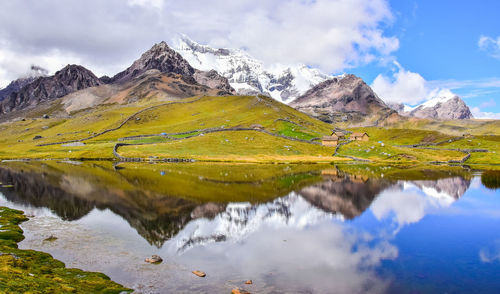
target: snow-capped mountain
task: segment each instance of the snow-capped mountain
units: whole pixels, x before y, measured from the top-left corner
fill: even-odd
[[[388,105],[402,115],[412,117],[451,120],[458,119],[471,119],[473,116],[469,108],[461,98],[448,90],[441,90],[437,96],[419,105],[412,107],[407,105],[390,103]]]
[[[289,103],[301,95],[314,86],[333,77],[320,72],[319,70],[310,68],[303,64],[289,65],[274,65],[266,68],[262,62],[252,57],[242,50],[236,49],[218,49],[196,43],[185,36],[180,36],[174,43],[174,49],[179,53],[188,61],[191,66],[200,70],[214,70],[228,79],[232,87],[240,94],[249,94],[264,93],[281,102],[285,103]]]

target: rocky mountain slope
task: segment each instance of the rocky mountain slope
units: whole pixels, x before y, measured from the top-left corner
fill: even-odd
[[[354,75],[349,74],[330,79],[319,84],[309,90],[290,104],[294,108],[326,122],[353,121],[362,121],[370,116],[376,115],[381,118],[386,117],[394,112],[384,103],[362,79]]]
[[[136,77],[141,75],[150,70],[158,70],[162,73],[178,74],[186,78],[190,78],[202,85],[221,90],[230,93],[234,92],[227,79],[220,75],[214,70],[206,72],[198,70],[192,67],[189,62],[184,59],[181,55],[173,50],[163,41],[155,45],[147,51],[127,69],[117,74],[109,80],[105,79],[108,83],[124,83],[129,81]]]
[[[192,76],[195,71],[191,65],[177,53],[171,49],[169,47],[165,42],[160,42],[144,53],[142,54],[140,58],[133,62],[133,64],[125,70],[117,74],[111,78],[111,83],[117,82],[121,83],[126,82],[152,69],[156,69],[165,73],[174,73],[186,76]]]
[[[72,111],[108,102],[128,103],[147,97],[154,97],[160,99],[169,98],[182,98],[197,95],[225,95],[234,93],[234,89],[230,85],[227,79],[213,70],[209,71],[201,71],[194,68],[180,55],[171,49],[165,42],[160,42],[146,52],[128,68],[111,78],[106,76],[98,78],[90,71],[79,65],[69,65],[49,77],[31,77],[17,80],[0,92],[0,99],[0,113],[5,114],[1,117],[6,119],[5,113],[13,113],[8,116],[12,119],[18,111],[26,109],[33,109],[43,102],[50,101],[68,95],[63,102],[66,111]],[[94,88],[80,93],[73,93],[80,90]],[[36,108],[44,109],[51,106],[45,105]]]
[[[192,78],[172,73],[162,73],[158,70],[153,69],[148,71],[126,83],[106,84],[81,90],[70,94],[62,98],[60,103],[63,116],[72,112],[101,105],[116,103],[121,105],[135,102],[142,100],[168,101],[190,97],[207,95],[210,96],[217,96],[226,94],[227,92],[201,85]],[[40,106],[39,109],[43,109],[44,106]]]
[[[403,116],[432,119],[453,120],[473,119],[473,116],[469,108],[460,97],[448,91],[445,92],[442,92],[436,97],[427,101],[426,102],[414,107],[410,107],[402,104],[389,104],[389,106]]]
[[[261,61],[253,58],[244,51],[236,49],[217,49],[197,43],[184,36],[177,39],[173,48],[184,57],[192,66],[201,70],[215,70],[228,79],[232,87],[240,94],[251,94],[262,93],[270,96],[276,100],[285,103],[289,103],[304,93],[312,87],[332,77],[322,73],[319,70],[310,68],[303,64],[299,64],[291,66],[277,65],[271,68],[266,68]]]
[[[31,70],[30,71],[27,75],[13,81],[3,89],[0,89],[0,101],[1,101],[6,97],[15,92],[18,92],[21,88],[34,81],[38,78],[43,76],[47,76],[48,74],[47,70],[37,66],[31,66]]]
[[[82,66],[78,65],[68,65],[52,76],[46,77],[40,77],[4,98],[0,105],[0,113],[5,113],[14,111],[29,107],[33,107],[44,101],[49,101],[79,90],[100,85],[101,81],[90,71]]]

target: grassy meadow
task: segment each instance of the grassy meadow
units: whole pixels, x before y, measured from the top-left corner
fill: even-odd
[[[367,132],[371,138],[369,142],[354,141],[342,146],[334,156],[335,148],[321,146],[319,138],[330,134],[333,128],[338,127],[312,118],[270,98],[261,96],[206,96],[187,98],[164,102],[151,99],[123,105],[117,104],[104,104],[92,109],[86,109],[60,116],[57,111],[49,114],[50,118],[44,119],[36,113],[23,119],[0,124],[0,159],[116,159],[112,150],[118,142],[133,145],[119,147],[119,156],[146,159],[178,158],[205,161],[251,162],[258,163],[283,162],[304,163],[350,161],[354,158],[387,163],[423,163],[457,161],[467,155],[461,151],[447,149],[487,149],[489,153],[472,153],[466,164],[500,164],[499,148],[500,136],[500,127],[496,121],[438,122],[422,120],[397,123],[389,127],[346,128],[350,131]],[[421,144],[431,144],[452,139],[463,134],[471,134],[460,140],[431,147],[441,150],[402,147],[402,145]],[[119,127],[125,121],[120,128],[83,141],[81,146],[68,145],[63,142],[87,138],[104,131]],[[227,131],[232,128],[253,128],[249,130]],[[206,130],[227,130],[214,132]],[[37,145],[54,144],[47,146]]]

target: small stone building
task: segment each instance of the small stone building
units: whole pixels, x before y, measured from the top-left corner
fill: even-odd
[[[352,133],[350,136],[350,140],[367,141],[369,141],[369,137],[367,133],[365,132],[361,133]]]
[[[338,132],[334,131],[331,135],[331,136],[335,136],[334,135],[338,137],[340,139],[345,139],[345,134],[342,132]]]
[[[333,135],[331,136],[326,136],[322,137],[322,144],[323,146],[327,146],[336,147],[338,144],[339,138],[337,136]]]

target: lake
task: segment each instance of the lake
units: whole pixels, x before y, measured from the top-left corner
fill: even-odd
[[[230,293],[233,288],[240,287],[252,293],[499,293],[500,288],[500,196],[498,172],[484,172],[465,167],[434,166],[320,165],[271,165],[191,163],[177,164],[36,161],[32,162],[4,162],[0,164],[0,205],[22,210],[32,218],[22,225],[26,238],[18,246],[48,252],[71,267],[106,273],[115,281],[142,293]],[[163,258],[162,264],[149,264],[143,261],[155,253]],[[200,278],[192,274],[193,269],[204,271],[208,276]],[[44,240],[51,235],[58,238],[53,241]],[[245,280],[252,280],[253,284],[245,286]]]

